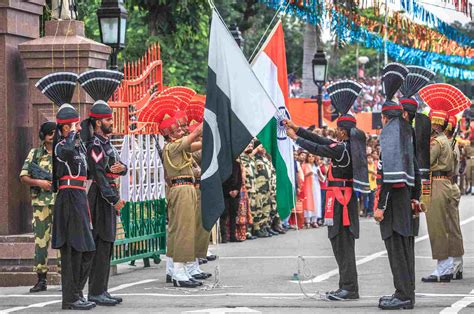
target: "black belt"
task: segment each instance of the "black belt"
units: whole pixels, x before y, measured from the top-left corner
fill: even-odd
[[[179,178],[171,179],[171,185],[175,186],[177,185],[181,185],[194,184],[194,179],[191,177],[187,177],[183,178]]]
[[[353,186],[353,182],[349,181],[328,181],[328,187],[351,187]]]
[[[430,175],[438,177],[443,176],[449,176],[449,172],[443,171],[432,171],[432,174]]]
[[[70,179],[66,180],[58,180],[58,186],[68,186],[85,188],[86,186],[86,181]]]

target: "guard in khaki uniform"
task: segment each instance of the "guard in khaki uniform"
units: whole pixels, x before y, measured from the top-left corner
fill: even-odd
[[[474,195],[474,186],[473,182],[474,176],[474,134],[470,134],[470,145],[466,145],[464,149],[466,158],[466,176],[467,184],[468,188],[466,189],[467,193],[471,192],[471,195]]]
[[[48,259],[48,248],[50,243],[52,218],[55,195],[51,190],[52,168],[52,147],[54,132],[57,125],[53,122],[44,122],[40,128],[39,137],[42,142],[40,147],[32,149],[28,155],[23,165],[20,175],[20,180],[25,184],[30,186],[31,200],[33,208],[33,219],[32,223],[35,240],[35,254],[33,271],[37,272],[38,282],[30,290],[30,292],[38,292],[47,290],[47,285]],[[49,174],[50,179],[36,177],[32,167],[33,162],[40,170],[41,174],[46,174],[44,177]]]
[[[172,281],[175,287],[186,287],[193,288],[203,284],[196,280],[187,272],[186,263],[194,263],[196,259],[195,252],[196,219],[197,201],[196,190],[194,186],[194,176],[192,168],[192,152],[197,151],[201,149],[201,142],[195,142],[201,135],[203,127],[199,127],[190,134],[186,136],[184,130],[180,127],[175,117],[167,117],[162,120],[159,126],[160,132],[165,138],[167,142],[164,147],[163,152],[163,163],[169,188],[167,192],[168,210],[168,234],[167,257],[172,258],[173,264]],[[169,112],[174,116],[175,112]]]
[[[452,184],[451,194],[449,199],[448,218],[449,246],[456,248],[454,252],[460,252],[464,253],[463,238],[460,225],[459,208],[461,193],[457,183],[451,180]],[[453,150],[453,170],[452,177],[459,173],[460,153],[459,147],[454,136],[457,124],[457,120],[456,116],[449,116],[448,124],[445,133],[448,138],[450,145]],[[450,256],[453,260],[452,279],[463,279],[463,254],[459,256]]]
[[[451,246],[449,234],[449,224],[447,219],[448,215],[450,199],[452,195],[452,186],[450,176],[454,169],[454,155],[451,147],[450,142],[444,133],[448,120],[448,116],[445,111],[437,110],[433,110],[430,112],[432,125],[432,135],[430,151],[430,167],[432,179],[432,195],[430,207],[426,214],[428,229],[432,252],[433,259],[437,260],[437,266],[431,275],[422,278],[422,282],[450,282],[452,276],[453,264],[452,256],[462,256],[463,252],[462,247]]]

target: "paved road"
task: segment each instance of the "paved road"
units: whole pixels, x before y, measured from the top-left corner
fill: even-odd
[[[287,313],[291,311],[299,313],[348,313],[367,313],[380,312],[377,306],[379,296],[393,293],[393,283],[385,250],[377,225],[370,219],[361,219],[361,237],[356,243],[361,300],[354,301],[336,302],[323,301],[319,294],[336,288],[338,279],[335,262],[325,228],[289,232],[287,235],[241,243],[231,243],[212,248],[220,257],[219,261],[209,263],[201,267],[206,271],[214,273],[219,268],[219,284],[213,288],[214,279],[201,289],[177,289],[165,283],[165,262],[146,269],[139,262],[136,267],[125,265],[119,266],[119,274],[111,278],[110,290],[124,298],[124,304],[112,308],[98,307],[93,312],[152,313]],[[417,298],[414,313],[474,313],[474,196],[463,196],[461,203],[461,218],[465,249],[464,280],[440,284],[425,284],[420,281],[421,277],[431,272],[434,267],[424,217],[416,247]],[[29,287],[0,288],[0,313],[19,312],[29,313],[40,312],[60,312],[60,293],[54,285],[48,292],[32,295],[27,292]],[[300,262],[301,284],[292,280],[298,269],[298,256],[304,256],[304,263]]]

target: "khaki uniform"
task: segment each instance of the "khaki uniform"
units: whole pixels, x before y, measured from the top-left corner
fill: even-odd
[[[470,145],[466,145],[464,149],[465,150],[466,158],[466,174],[467,184],[470,189],[474,186],[473,182],[474,176],[474,142],[470,142],[472,143]],[[472,193],[472,189],[470,192]]]
[[[168,216],[169,220],[168,227],[168,235],[167,256],[173,258],[173,261],[178,263],[193,262],[195,259],[196,210],[197,200],[196,190],[193,184],[187,184],[172,186],[171,181],[178,178],[194,178],[192,167],[191,145],[185,145],[183,139],[166,144],[163,151],[165,173],[170,186],[167,192]]]
[[[209,244],[210,232],[204,229],[202,223],[201,198],[200,184],[201,170],[200,166],[202,157],[202,151],[199,151],[192,154],[193,158],[193,172],[195,179],[195,186],[197,198],[196,213],[195,217],[196,221],[196,226],[195,249],[195,254],[197,258],[206,258]]]
[[[460,226],[459,209],[459,204],[461,196],[461,192],[456,182],[452,182],[451,192],[448,203],[448,217],[449,247],[453,247],[454,253],[461,255],[449,255],[453,257],[458,257],[464,255],[463,239],[461,230]],[[461,155],[460,150],[458,145],[456,144],[454,148],[453,157],[453,174],[455,175],[459,173],[460,155]]]
[[[31,190],[31,201],[33,208],[33,216],[32,225],[35,238],[35,258],[33,271],[40,273],[44,273],[48,272],[47,260],[48,256],[48,249],[51,238],[51,229],[53,213],[53,209],[55,200],[55,193],[41,189],[37,187],[33,187]],[[31,163],[34,162],[44,169],[51,173],[52,171],[52,156],[47,151],[45,147],[41,146],[30,151],[24,163],[19,177],[26,176],[31,176],[29,169]]]
[[[443,260],[453,256],[461,256],[463,252],[462,248],[455,246],[451,246],[449,232],[449,204],[453,196],[453,187],[451,181],[448,177],[444,175],[440,177],[432,176],[432,192],[431,203],[426,215],[427,222],[432,252],[433,259],[439,260]],[[454,156],[450,141],[443,132],[434,136],[431,141],[430,152],[430,170],[432,173],[438,171],[450,173],[454,170]]]

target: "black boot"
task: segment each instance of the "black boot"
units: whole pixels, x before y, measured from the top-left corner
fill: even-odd
[[[35,286],[30,289],[30,293],[34,293],[44,291],[48,290],[47,289],[47,273],[39,273],[37,274],[38,278],[38,282],[35,285]]]

